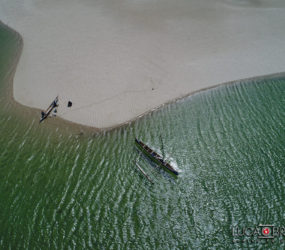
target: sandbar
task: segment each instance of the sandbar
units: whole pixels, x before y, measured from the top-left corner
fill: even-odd
[[[14,99],[21,104],[34,108],[45,109],[55,97],[59,96],[58,116],[69,121],[97,128],[105,129],[123,124],[170,101],[194,92],[225,82],[262,75],[284,72],[285,62],[285,0],[279,0],[158,0],[45,0],[0,0],[0,20],[21,34],[24,42],[23,51],[15,74],[13,90]],[[69,100],[74,104],[71,108],[66,107]]]

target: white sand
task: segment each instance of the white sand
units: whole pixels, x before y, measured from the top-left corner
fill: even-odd
[[[45,109],[56,95],[59,95],[60,101],[59,115],[65,119],[78,123],[100,128],[116,126],[132,119],[164,103],[192,92],[223,82],[255,76],[280,72],[285,70],[285,0],[109,0],[0,0],[0,19],[21,34],[24,40],[24,50],[15,76],[14,87],[14,98],[23,105]],[[74,103],[70,110],[66,106],[68,99]]]

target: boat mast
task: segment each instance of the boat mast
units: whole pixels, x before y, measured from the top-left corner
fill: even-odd
[[[151,184],[155,184],[154,183],[146,173],[138,164],[139,163],[135,163],[135,164],[138,169],[144,176]]]
[[[137,162],[139,157],[141,156],[141,151],[138,157],[135,161],[135,163],[134,161],[135,165],[139,171],[143,174],[144,178],[145,176],[147,180],[152,184],[154,184],[154,183],[151,179],[146,173],[140,166]]]
[[[165,156],[164,147],[162,136],[160,134],[160,136],[159,139],[160,137],[161,148],[163,160],[165,160]]]

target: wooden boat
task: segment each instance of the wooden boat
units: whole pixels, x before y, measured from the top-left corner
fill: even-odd
[[[178,173],[169,163],[165,162],[161,156],[154,151],[141,141],[136,138],[135,140],[136,144],[143,153],[147,156],[153,161],[167,170],[171,173],[178,175]]]
[[[39,122],[41,123],[43,121],[48,117],[53,110],[54,108],[58,107],[58,96],[57,96],[47,109],[45,112],[42,112],[42,116]]]

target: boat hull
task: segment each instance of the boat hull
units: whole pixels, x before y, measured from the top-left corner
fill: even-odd
[[[160,166],[168,172],[175,175],[178,175],[178,172],[172,168],[173,169],[169,169],[165,164],[167,164],[167,163],[158,159],[150,154],[144,147],[139,140],[136,139],[135,143],[136,145],[144,154],[145,155],[151,160],[155,163]],[[159,156],[158,153],[157,155]]]

